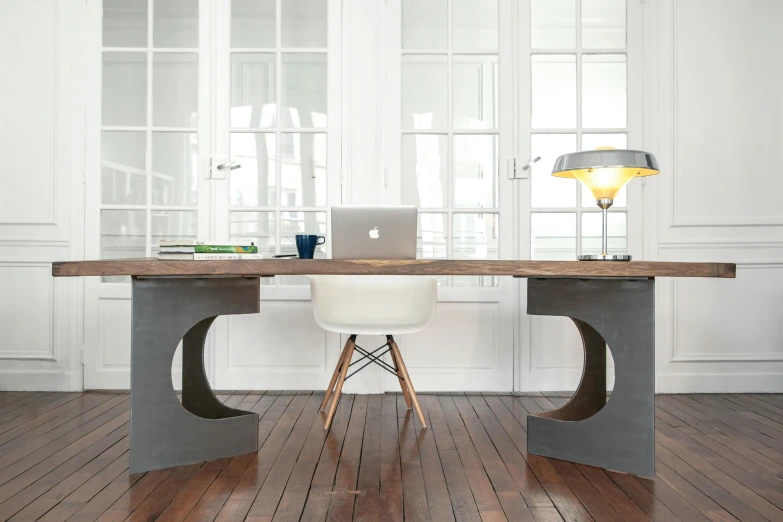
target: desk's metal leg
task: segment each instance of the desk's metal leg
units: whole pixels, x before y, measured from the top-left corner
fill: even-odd
[[[568,279],[529,279],[528,284],[528,314],[533,315],[567,316],[573,319],[582,336],[585,352],[585,366],[581,382],[573,398],[560,409],[528,416],[528,451],[533,454],[586,464],[646,477],[654,476],[654,283],[653,279],[633,280],[599,279],[593,280]],[[615,368],[615,384],[610,400],[606,401],[606,375],[605,348],[607,342],[613,356]]]
[[[258,415],[227,407],[216,398],[208,383],[203,364],[204,344],[209,327],[218,315],[253,313],[259,312],[259,283],[257,278],[195,279],[153,278],[155,279],[133,279],[131,378],[130,473],[136,473],[227,457],[257,451]],[[179,340],[183,340],[183,377],[182,404],[177,398],[171,380],[171,365]]]

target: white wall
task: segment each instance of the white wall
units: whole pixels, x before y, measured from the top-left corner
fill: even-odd
[[[658,391],[666,392],[705,391],[783,391],[783,177],[775,160],[783,137],[783,39],[775,24],[783,18],[783,4],[778,0],[661,0],[645,3],[645,148],[658,154],[662,175],[648,179],[645,189],[645,259],[738,262],[737,280],[659,280],[657,298]],[[83,258],[83,73],[80,35],[84,32],[83,0],[27,0],[2,3],[0,18],[0,58],[7,81],[0,82],[0,148],[3,169],[0,178],[0,328],[0,389],[74,390],[81,388],[82,281],[50,278],[51,261]],[[383,33],[380,2],[346,2],[344,44],[350,84],[346,87],[344,153],[346,159],[347,201],[372,203],[381,199],[384,135],[380,124],[382,113],[385,80],[380,58]]]
[[[778,28],[783,16],[783,3],[778,0],[661,0],[650,4],[646,21],[646,148],[656,152],[662,174],[648,180],[645,197],[645,258],[666,261],[722,261],[738,263],[736,280],[659,280],[657,296],[657,357],[658,389],[662,392],[755,391],[783,392],[783,174],[778,160],[783,142],[783,35]]]
[[[0,84],[0,234],[0,318],[0,390],[79,390],[82,384],[79,351],[81,344],[81,282],[77,280],[52,279],[51,261],[79,258],[82,251],[81,201],[84,105],[80,87],[80,31],[82,26],[84,2],[79,0],[26,0],[22,2],[3,2],[0,15],[0,61],[3,65],[3,80]]]

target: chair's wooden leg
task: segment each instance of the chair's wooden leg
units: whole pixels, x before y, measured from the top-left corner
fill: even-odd
[[[422,427],[426,428],[426,422],[420,406],[412,383],[403,359],[395,342],[391,340],[390,344],[392,352],[394,353],[400,371],[401,371],[404,381],[407,386],[413,406],[420,420]]]
[[[395,368],[397,373],[399,383],[408,409],[412,409],[412,403],[408,391],[407,387],[404,382],[400,369],[400,365],[397,360],[393,350],[390,353]],[[391,347],[391,342],[393,342],[393,338],[387,337],[387,341],[389,342],[389,346]]]
[[[339,375],[342,368],[346,353],[348,349],[348,345],[351,341],[350,336],[345,345],[334,371],[327,389],[326,390],[324,398],[319,408],[319,412],[323,411],[328,403],[329,399],[333,392],[334,387]]]
[[[333,417],[340,398],[342,388],[346,378],[354,349],[355,336],[351,336],[346,346],[347,350],[338,378],[334,394],[327,416],[324,426],[325,431],[329,429]]]

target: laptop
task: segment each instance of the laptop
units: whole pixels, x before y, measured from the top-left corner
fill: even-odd
[[[351,206],[336,206],[331,209],[332,259],[415,259],[417,238],[417,208],[413,206],[377,206],[373,207]]]

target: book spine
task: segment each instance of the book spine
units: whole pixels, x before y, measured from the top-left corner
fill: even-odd
[[[196,254],[203,253],[225,253],[248,254],[257,254],[259,249],[255,246],[243,246],[221,245],[195,245],[194,250]]]
[[[193,256],[193,260],[231,260],[254,259],[261,259],[262,257],[257,254],[235,253],[195,253]]]

